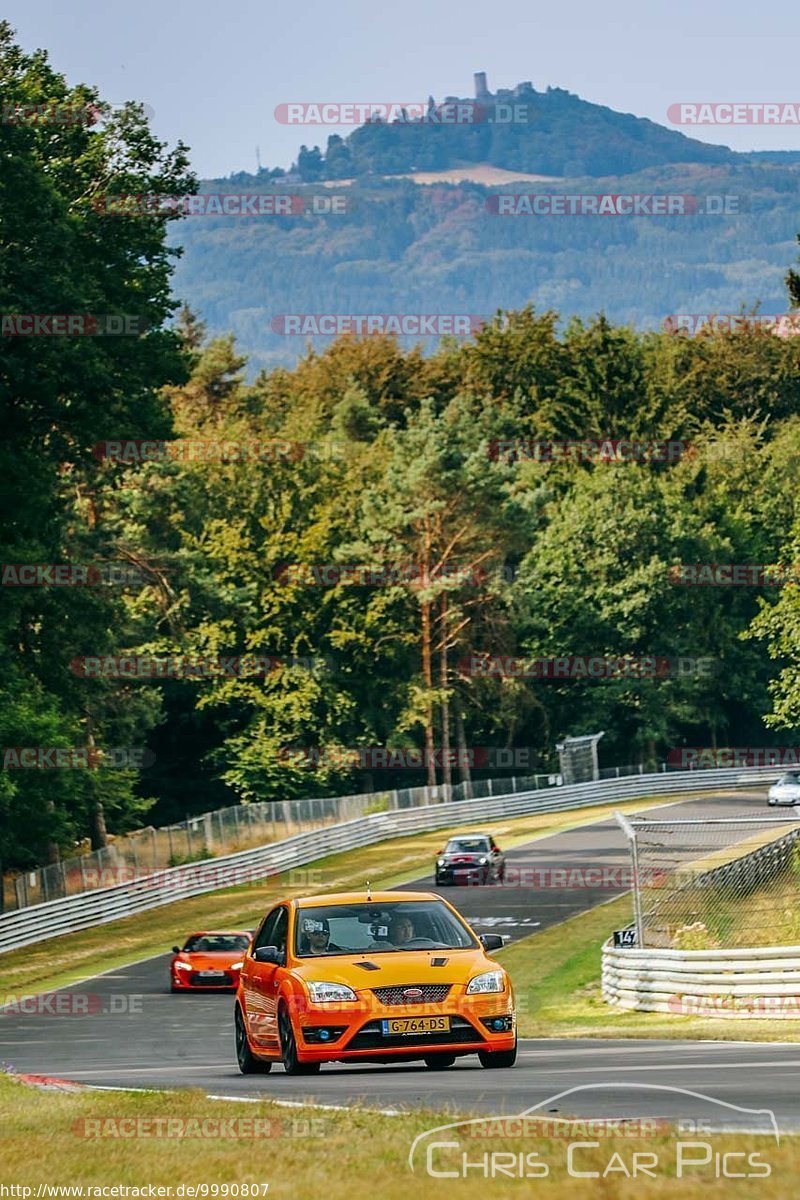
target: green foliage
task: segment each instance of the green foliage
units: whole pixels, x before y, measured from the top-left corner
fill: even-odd
[[[185,306],[172,330],[170,215],[106,215],[97,202],[109,193],[184,193],[194,188],[182,145],[171,151],[155,140],[134,104],[94,125],[1,124],[0,311],[126,313],[145,319],[149,332],[138,338],[7,338],[0,370],[0,404],[8,435],[0,454],[3,563],[122,561],[141,572],[136,587],[6,588],[0,622],[2,746],[148,746],[155,761],[147,771],[3,771],[0,775],[0,859],[25,868],[89,836],[95,844],[144,820],[159,824],[239,800],[279,800],[420,784],[425,773],[389,777],[348,760],[348,748],[457,745],[527,749],[532,766],[551,767],[556,738],[603,727],[612,760],[653,763],[673,745],[764,741],[763,713],[774,727],[800,724],[800,605],[796,585],[778,589],[760,602],[753,588],[680,588],[668,571],[681,562],[796,562],[800,548],[796,479],[800,448],[800,340],[756,331],[695,337],[635,332],[601,315],[559,326],[556,304],[541,313],[528,304],[532,263],[561,251],[551,226],[522,254],[515,222],[494,222],[486,263],[471,260],[472,223],[486,196],[480,188],[434,190],[423,207],[413,185],[369,183],[352,195],[376,201],[342,218],[258,221],[247,235],[207,219],[196,239],[211,236],[201,270],[210,295],[201,320]],[[288,310],[387,311],[385,281],[401,258],[419,311],[461,311],[477,285],[489,312],[499,296],[504,306],[472,342],[445,341],[429,356],[386,337],[345,338],[252,380],[241,338],[206,336],[222,311],[209,281],[237,271],[237,303],[278,282]],[[462,664],[481,655],[704,658],[719,664],[716,674],[558,681],[475,675]],[[497,439],[677,439],[695,447],[675,463],[508,460],[489,449]],[[75,657],[131,654],[199,660],[268,655],[272,669],[142,681],[81,677],[69,668]],[[0,73],[5,103],[102,102],[90,88],[70,89],[42,55],[26,56],[0,25]],[[304,177],[384,159],[386,130],[368,130],[301,155]],[[126,438],[175,440],[173,455],[128,465],[94,457],[95,442]],[[321,587],[292,568],[350,564],[396,574],[371,585],[341,578]],[[585,293],[591,227],[574,221],[569,269]],[[540,114],[547,137],[577,113],[575,97],[549,93]],[[191,446],[299,447],[230,461],[187,453]],[[254,309],[244,338],[264,349],[264,312]],[[634,263],[632,226],[608,232]],[[486,264],[508,271],[495,293],[483,285]],[[448,160],[436,134],[428,145],[432,161]],[[637,244],[656,275],[652,239]],[[604,296],[613,289],[609,274],[591,281]],[[318,270],[323,250],[334,278]],[[674,258],[664,235],[663,262]]]

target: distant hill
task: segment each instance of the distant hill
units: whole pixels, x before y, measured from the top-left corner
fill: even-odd
[[[733,161],[735,154],[726,147],[710,145],[631,114],[623,114],[585,100],[567,90],[549,87],[540,93],[528,82],[493,93],[485,89],[485,75],[477,77],[476,97],[447,97],[437,105],[431,97],[426,115],[404,120],[370,120],[344,139],[336,134],[329,138],[325,152],[318,148],[302,151],[293,167],[303,181],[441,170],[479,163],[527,173],[563,176],[602,176],[627,174],[650,167],[672,163],[718,164]]]
[[[305,350],[307,338],[287,335],[284,314],[492,314],[497,308],[555,308],[566,318],[604,311],[610,319],[643,328],[658,326],[671,313],[736,313],[760,302],[764,312],[786,311],[784,275],[796,256],[800,156],[793,153],[738,154],[726,148],[706,145],[645,120],[590,104],[558,88],[539,94],[526,84],[510,93],[514,103],[533,104],[538,115],[528,126],[365,125],[331,145],[314,182],[303,181],[299,170],[246,172],[203,184],[203,190],[293,194],[292,216],[193,216],[172,227],[186,251],[176,270],[176,289],[217,333],[231,330],[256,367],[290,364]],[[661,193],[735,198],[735,212],[714,216],[497,216],[491,198],[501,191],[517,193]],[[308,168],[314,152],[307,150],[297,160]],[[501,92],[481,104],[507,103]],[[312,341],[320,349],[329,339],[319,336]]]

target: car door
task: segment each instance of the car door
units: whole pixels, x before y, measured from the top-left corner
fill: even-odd
[[[245,959],[241,974],[241,982],[245,1006],[245,1014],[249,1036],[254,1044],[266,1049],[277,1049],[278,1044],[275,1014],[275,998],[278,986],[276,973],[280,968],[271,963],[259,963],[255,957],[256,950],[262,947],[278,945],[283,925],[283,949],[285,953],[288,916],[285,906],[279,905],[268,914],[254,938],[253,943]]]

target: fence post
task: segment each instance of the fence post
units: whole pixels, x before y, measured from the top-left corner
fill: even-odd
[[[633,875],[632,885],[634,906],[634,916],[637,939],[637,947],[644,948],[644,932],[642,915],[638,861],[638,852],[636,831],[628,819],[620,811],[615,811],[614,815],[624,834],[629,843],[631,855]]]

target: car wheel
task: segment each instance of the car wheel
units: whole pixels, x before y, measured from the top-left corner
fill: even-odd
[[[425,1056],[424,1061],[428,1069],[435,1070],[442,1070],[450,1067],[456,1062],[456,1056],[451,1054],[443,1053],[438,1053]]]
[[[235,1036],[237,1063],[241,1074],[268,1073],[271,1069],[272,1063],[256,1057],[252,1053],[248,1044],[244,1022],[240,1007],[237,1003],[235,1010]]]
[[[515,1062],[517,1054],[516,1042],[512,1050],[506,1051],[492,1051],[482,1050],[478,1051],[479,1059],[482,1067],[490,1069],[495,1068],[508,1068],[513,1066]]]
[[[296,1040],[289,1013],[285,1007],[281,1007],[279,1010],[278,1023],[281,1052],[284,1069],[287,1074],[298,1075],[308,1075],[317,1073],[322,1065],[318,1062],[305,1063],[298,1060]]]

